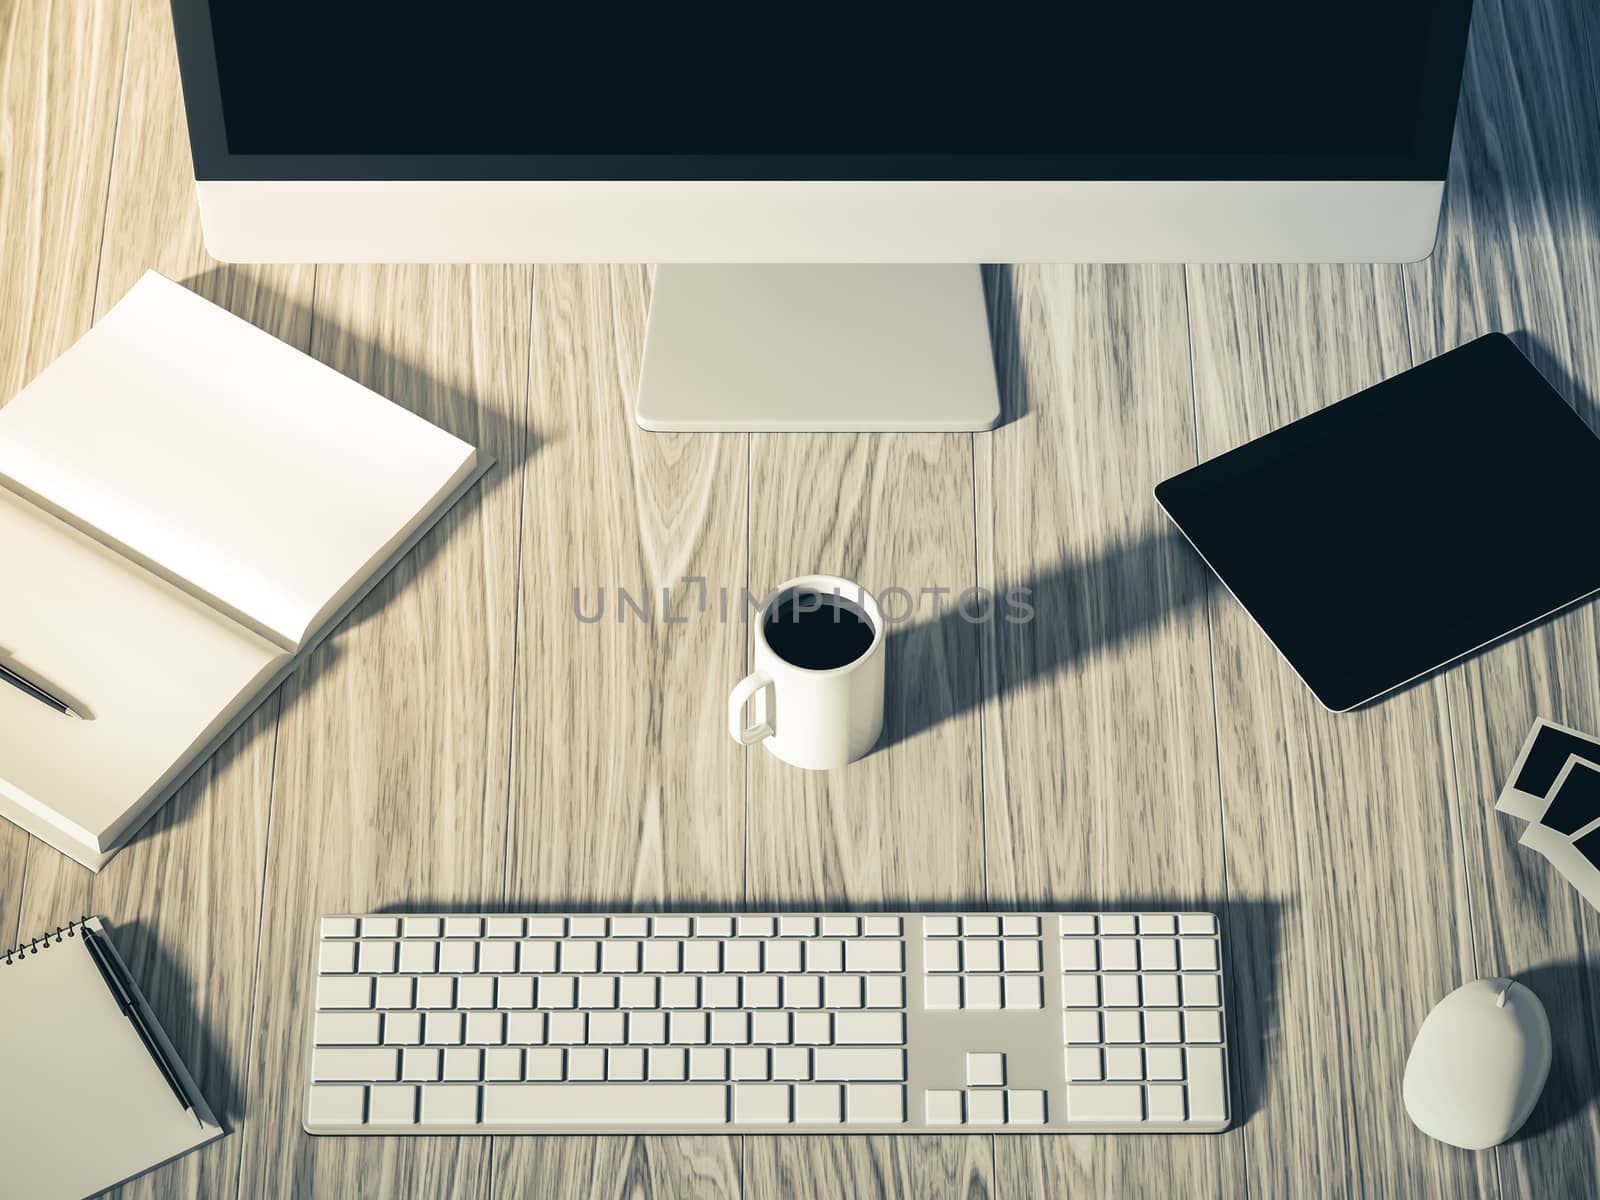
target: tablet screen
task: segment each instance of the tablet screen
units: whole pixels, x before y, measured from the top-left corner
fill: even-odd
[[[1350,709],[1600,590],[1600,441],[1508,338],[1492,333],[1164,482],[1155,494],[1170,516],[1327,708]]]

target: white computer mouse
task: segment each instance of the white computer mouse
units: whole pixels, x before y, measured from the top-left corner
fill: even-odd
[[[1547,1078],[1551,1059],[1551,1035],[1543,1004],[1528,987],[1507,978],[1490,978],[1469,982],[1443,998],[1428,1015],[1419,1030],[1405,1068],[1403,1094],[1407,1114],[1421,1131],[1443,1142],[1466,1149],[1485,1149],[1507,1140],[1525,1121],[1537,1102]]]

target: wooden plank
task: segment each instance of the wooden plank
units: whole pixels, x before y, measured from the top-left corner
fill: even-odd
[[[27,910],[52,923],[64,914],[97,913],[110,918],[120,948],[181,1056],[224,1125],[235,1133],[247,1117],[242,1070],[248,1045],[278,702],[273,695],[97,877],[37,845],[27,880]],[[99,246],[97,318],[150,266],[155,266],[301,349],[309,345],[312,268],[215,268],[201,245],[168,4],[161,0],[137,0],[132,12],[105,232]],[[119,1190],[120,1195],[235,1194],[242,1139],[233,1135]]]
[[[1600,429],[1600,247],[1594,219],[1600,178],[1600,9],[1570,0],[1478,0],[1441,237],[1433,258],[1406,269],[1415,358],[1424,360],[1490,330],[1506,331],[1593,426]],[[1463,818],[1464,864],[1479,975],[1516,975],[1542,998],[1558,1042],[1549,1083],[1523,1134],[1495,1153],[1507,1195],[1566,1195],[1591,1191],[1600,1172],[1600,1115],[1591,1099],[1600,1087],[1600,1032],[1593,1017],[1600,1004],[1600,916],[1539,857],[1516,844],[1522,826],[1493,812],[1493,803],[1535,715],[1600,733],[1600,641],[1592,602],[1477,657],[1447,676]]]
[[[645,267],[538,268],[530,387],[533,451],[524,474],[516,717],[505,895],[509,908],[722,908],[737,900],[742,886],[743,790],[738,751],[722,731],[723,697],[740,672],[741,648],[734,634],[694,608],[699,589],[680,584],[683,576],[743,581],[745,440],[742,436],[646,435],[633,422],[632,405],[650,285]],[[727,1196],[738,1193],[737,1142],[727,1137],[653,1137],[632,1139],[528,1138],[497,1140],[495,1179],[545,1181],[562,1195],[616,1195],[624,1180],[641,1195]],[[618,588],[651,607],[648,620],[619,605]],[[604,592],[604,619],[588,622],[595,612]],[[671,598],[670,615],[661,609],[663,588]]]
[[[810,573],[836,574],[863,584],[879,598],[889,620],[885,731],[877,751],[845,769],[823,773],[798,771],[755,747],[748,752],[748,898],[754,907],[841,908],[980,906],[984,896],[976,628],[953,614],[949,598],[974,585],[971,438],[946,435],[760,435],[752,437],[749,590],[758,597],[789,578]],[[991,1138],[920,1137],[909,1141],[746,1138],[744,1174],[747,1195],[781,1195],[797,1173],[851,1194],[931,1194],[948,1188],[920,1186],[925,1181],[955,1182],[973,1172],[986,1192],[992,1175]],[[728,641],[743,646],[749,637],[746,625],[729,625]]]
[[[318,271],[312,352],[325,362],[494,455],[499,465],[447,515],[283,688],[253,1030],[247,1066],[253,1121],[245,1125],[241,1189],[246,1195],[487,1194],[490,1171],[487,1139],[317,1139],[301,1133],[311,995],[305,973],[320,912],[478,908],[498,894],[503,876],[520,500],[517,480],[526,449],[525,411],[531,272],[528,268],[334,267]]]
[[[1335,1190],[1354,1194],[1461,1195],[1493,1180],[1487,1160],[1459,1154],[1423,1136],[1405,1119],[1399,1085],[1416,1028],[1434,1001],[1472,973],[1443,683],[1430,680],[1361,712],[1335,716],[1321,707],[1228,592],[1214,587],[1210,605],[1218,719],[1218,750],[1230,892],[1270,903],[1273,917],[1236,924],[1232,973],[1235,1063],[1252,1116],[1243,1130],[1250,1191],[1261,1196]],[[1394,267],[1203,267],[1188,271],[1199,452],[1204,459],[1409,367],[1400,270]]]
[[[1181,267],[996,268],[988,281],[1006,425],[977,441],[979,582],[1001,597],[1025,588],[1034,616],[1025,622],[1002,619],[984,625],[984,759],[990,901],[1001,908],[1200,908],[1231,916],[1223,873],[1203,566],[1172,531],[1150,494],[1155,483],[1196,461]],[[1172,1191],[1191,1178],[1217,1182],[1224,1193],[1240,1190],[1238,1138],[1005,1138],[997,1140],[998,1193],[1004,1195]]]
[[[92,322],[99,241],[105,224],[107,181],[110,175],[128,27],[126,2],[89,5],[44,1],[0,6],[0,257],[0,407],[85,331]],[[34,934],[19,923],[27,857],[55,854],[9,823],[0,823],[0,946]]]

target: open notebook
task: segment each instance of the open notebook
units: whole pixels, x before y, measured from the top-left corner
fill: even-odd
[[[0,411],[0,661],[46,687],[87,719],[65,717],[13,687],[0,683],[0,813],[95,871],[488,467],[489,459],[462,441],[151,271],[91,330]]]
[[[0,1195],[46,1200],[92,1195],[222,1136],[223,1131],[127,971],[102,921],[93,917],[12,951],[0,951],[0,1060],[5,1063],[0,1096]],[[93,930],[105,969],[98,965],[83,935],[85,925]]]

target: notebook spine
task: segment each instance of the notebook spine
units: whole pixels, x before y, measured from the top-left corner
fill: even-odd
[[[0,953],[0,967],[7,967],[21,964],[28,956],[37,954],[53,945],[62,943],[65,939],[77,937],[79,932],[90,918],[85,916],[64,926],[57,926],[53,932],[49,932],[28,942],[19,944]]]

